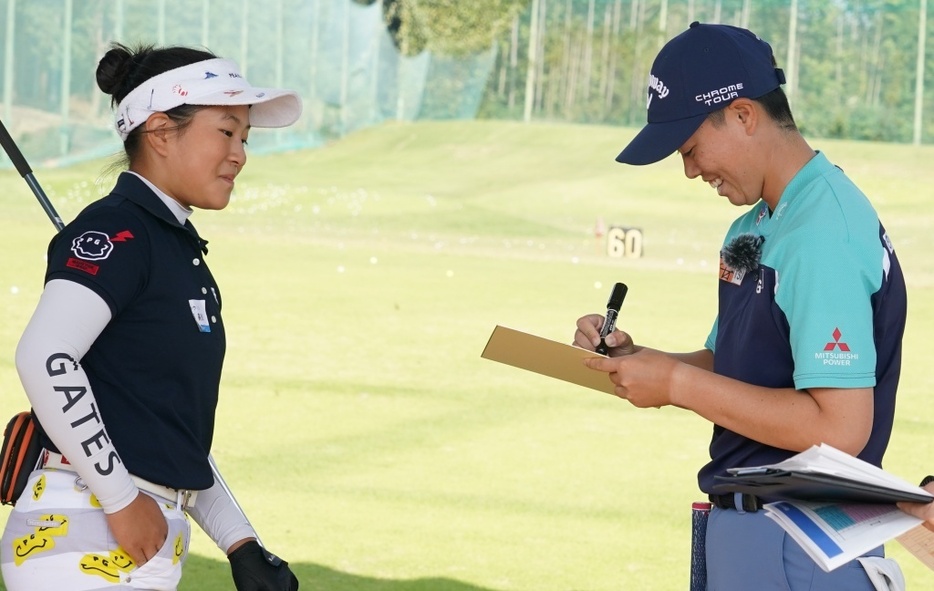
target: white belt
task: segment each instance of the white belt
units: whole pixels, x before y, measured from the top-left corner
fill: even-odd
[[[176,489],[153,483],[131,474],[130,476],[133,482],[139,490],[144,491],[176,504],[180,509],[186,511],[195,504],[198,491],[192,490]],[[52,452],[44,450],[42,466],[44,468],[75,472],[74,468],[62,454]]]

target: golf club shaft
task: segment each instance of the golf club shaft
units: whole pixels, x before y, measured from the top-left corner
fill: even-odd
[[[244,511],[236,499],[219,470],[213,457],[210,453],[208,457],[210,465],[216,484],[220,485],[239,513],[247,523],[250,523]],[[256,539],[259,545],[265,549],[265,547],[254,527],[253,529]]]
[[[64,227],[63,221],[57,213],[48,198],[35,178],[28,163],[2,122],[0,120],[0,142],[16,169],[29,186],[54,225],[58,231]]]

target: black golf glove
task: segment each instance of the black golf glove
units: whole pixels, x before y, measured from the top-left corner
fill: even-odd
[[[263,549],[256,541],[251,541],[244,544],[228,556],[231,566],[232,575],[237,591],[298,591],[299,587],[298,580],[289,568],[287,562]]]

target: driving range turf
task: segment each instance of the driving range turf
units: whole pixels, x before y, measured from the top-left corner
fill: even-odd
[[[686,180],[676,156],[650,167],[625,167],[612,160],[634,131],[622,128],[493,122],[428,122],[386,125],[354,133],[323,148],[275,155],[252,155],[225,212],[196,212],[191,220],[210,243],[207,260],[222,290],[228,345],[214,447],[217,462],[266,544],[289,561],[307,591],[606,591],[624,589],[684,590],[688,587],[691,501],[701,500],[695,473],[705,460],[711,425],[687,412],[673,408],[639,410],[614,397],[483,360],[479,356],[495,324],[569,342],[579,315],[602,311],[614,281],[625,281],[630,289],[617,324],[645,345],[682,352],[702,347],[716,311],[718,246],[730,221],[741,213],[699,180]],[[878,209],[900,256],[909,288],[909,314],[898,414],[884,468],[912,482],[934,471],[934,412],[931,405],[930,341],[934,330],[933,147],[811,140],[862,187]],[[0,327],[0,417],[27,406],[13,366],[14,347],[41,292],[45,250],[54,229],[15,170],[0,170],[0,248],[5,254],[0,276],[4,321]],[[32,162],[38,179],[66,222],[114,181],[101,160],[61,169]],[[233,588],[223,554],[196,527],[181,590],[209,591]],[[605,237],[594,236],[598,224],[642,230],[642,257],[608,257]],[[934,574],[892,542],[887,552],[899,559],[911,589],[932,586]]]

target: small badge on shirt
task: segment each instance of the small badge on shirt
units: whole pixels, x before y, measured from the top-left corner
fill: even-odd
[[[105,233],[96,231],[87,231],[82,234],[73,240],[71,249],[78,258],[85,260],[94,261],[106,259],[114,248],[109,236]]]
[[[741,284],[746,272],[744,269],[734,269],[727,265],[721,257],[719,275],[721,280],[737,285],[741,285]]]
[[[207,316],[205,300],[189,300],[190,308],[194,319],[199,328],[199,331],[206,333],[211,332],[211,328]]]
[[[70,256],[66,262],[67,267],[80,270],[91,275],[96,275],[100,269],[99,265],[71,257]]]
[[[132,234],[129,230],[124,230],[111,237],[107,233],[96,231],[87,231],[77,237],[73,240],[71,249],[74,254],[80,259],[88,261],[97,261],[106,259],[110,255],[114,248],[114,242],[125,242],[135,237]]]
[[[844,337],[843,332],[836,326],[830,335],[832,340],[827,341],[819,352],[815,352],[814,359],[824,366],[838,366],[847,367],[856,366],[859,362],[860,354],[852,349],[848,341]]]

